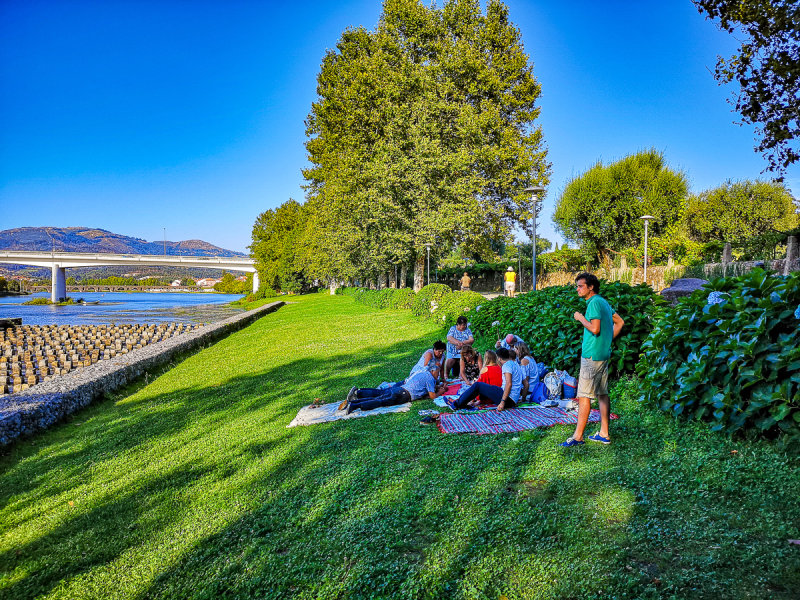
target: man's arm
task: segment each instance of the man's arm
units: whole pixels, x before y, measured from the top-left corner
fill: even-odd
[[[619,334],[625,323],[621,317],[615,312],[612,317],[613,323],[613,338],[616,338]]]
[[[505,409],[505,400],[509,397],[512,385],[512,373],[504,373],[504,385],[503,394],[500,402],[497,408],[497,411],[501,411]]]
[[[434,392],[429,391],[428,394],[430,399],[432,400],[442,395],[447,388],[446,384],[442,383],[441,385],[437,385]]]
[[[578,321],[588,330],[594,335],[599,335],[601,327],[600,323],[600,319],[593,319],[590,321],[586,319],[586,317],[579,312],[576,311],[574,314],[574,318]]]

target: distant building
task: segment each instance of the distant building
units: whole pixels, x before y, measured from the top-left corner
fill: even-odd
[[[212,287],[221,281],[221,279],[208,278],[204,278],[196,281],[196,285],[200,287]]]
[[[181,280],[175,280],[171,282],[170,286],[173,287],[180,287],[181,285]]]

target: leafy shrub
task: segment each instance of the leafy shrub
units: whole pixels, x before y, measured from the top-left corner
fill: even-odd
[[[456,319],[463,314],[470,320],[476,307],[485,303],[487,299],[480,294],[472,291],[467,292],[455,291],[449,294],[446,294],[439,299],[436,310],[431,314],[435,320],[440,321],[444,324],[455,324]]]
[[[21,304],[26,305],[49,305],[53,303],[49,298],[39,297],[26,301]]]
[[[643,378],[642,400],[678,415],[711,422],[713,430],[731,433],[750,429],[769,435],[785,432],[791,439],[800,440],[800,288],[800,273],[784,278],[771,276],[762,269],[757,269],[737,278],[717,279],[666,311],[642,347],[643,354],[637,370]]]
[[[251,302],[262,299],[275,297],[278,295],[276,291],[269,287],[263,286],[258,289],[256,293],[251,293],[246,296],[245,301],[247,302]]]
[[[527,342],[536,360],[560,369],[564,369],[577,377],[579,365],[583,327],[573,316],[576,311],[585,313],[586,303],[579,298],[573,285],[551,287],[524,294],[518,294],[515,298],[499,297],[483,304],[471,319],[473,330],[485,336],[512,333],[520,336]],[[634,287],[624,283],[602,281],[601,286],[601,295],[624,320],[625,325],[620,335],[613,343],[611,360],[609,366],[611,376],[634,372],[643,342],[652,329],[652,321],[661,300],[649,286],[641,285]],[[493,322],[499,322],[499,326],[493,327]]]
[[[434,283],[424,286],[417,294],[411,308],[412,314],[428,318],[432,316],[431,312],[432,302],[434,302],[438,305],[443,297],[453,292],[448,285]]]
[[[388,307],[395,309],[409,309],[412,307],[415,297],[414,289],[408,288],[400,288],[398,289],[394,289],[392,294],[389,298]]]
[[[411,307],[415,295],[412,289],[406,288],[399,289],[391,288],[386,288],[379,290],[373,290],[365,288],[351,287],[342,287],[336,289],[336,294],[352,296],[358,302],[372,307],[381,309],[386,308],[407,309]]]

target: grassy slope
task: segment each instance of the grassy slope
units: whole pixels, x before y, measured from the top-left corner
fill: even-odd
[[[613,424],[614,445],[565,451],[556,446],[572,429],[560,426],[513,436],[444,436],[431,426],[420,427],[415,409],[432,407],[428,401],[415,404],[411,413],[379,416],[305,428],[284,428],[300,407],[316,398],[339,401],[353,382],[365,385],[402,377],[437,332],[403,312],[373,310],[354,304],[350,297],[306,296],[183,362],[151,382],[78,414],[71,422],[13,447],[0,461],[0,598],[36,598],[403,597],[628,598],[796,598],[800,592],[800,547],[789,546],[786,539],[800,537],[800,471],[796,455],[786,456],[765,443],[732,443],[697,425],[681,425],[636,403],[635,381],[620,382],[611,396],[622,418]]]

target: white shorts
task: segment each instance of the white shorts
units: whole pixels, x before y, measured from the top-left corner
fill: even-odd
[[[515,282],[505,282],[505,290],[508,291],[514,291],[515,289]]]

